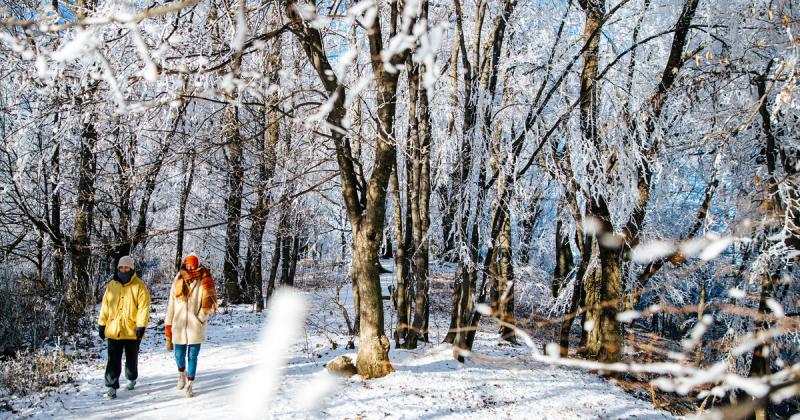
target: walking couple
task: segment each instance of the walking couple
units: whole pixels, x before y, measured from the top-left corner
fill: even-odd
[[[113,400],[117,396],[123,351],[125,354],[125,375],[128,381],[125,389],[134,390],[138,376],[138,359],[139,347],[149,321],[150,296],[146,286],[134,271],[134,261],[129,255],[119,259],[117,271],[107,286],[103,297],[98,326],[100,338],[107,340],[108,358],[105,375],[106,392],[104,398]],[[187,398],[193,396],[193,388],[200,346],[205,339],[208,316],[217,310],[215,285],[209,269],[201,264],[196,256],[190,254],[184,260],[171,285],[165,322],[166,344],[168,350],[173,351],[179,374],[177,386]]]

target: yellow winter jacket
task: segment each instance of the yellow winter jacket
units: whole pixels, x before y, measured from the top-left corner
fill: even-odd
[[[149,317],[150,296],[144,283],[135,273],[129,282],[124,285],[117,280],[111,280],[108,284],[104,294],[98,324],[105,327],[105,336],[110,339],[123,340],[131,340],[136,339],[136,327],[148,327]]]

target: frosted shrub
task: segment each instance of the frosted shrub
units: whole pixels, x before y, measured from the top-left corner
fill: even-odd
[[[13,394],[21,396],[40,391],[50,387],[58,387],[64,384],[72,382],[75,378],[75,373],[72,369],[73,359],[59,348],[54,350],[46,350],[17,352],[15,356],[0,362],[0,385]]]

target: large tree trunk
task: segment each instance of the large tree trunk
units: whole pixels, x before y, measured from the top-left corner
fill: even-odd
[[[76,328],[89,303],[90,293],[90,279],[89,266],[91,254],[91,234],[93,222],[95,184],[97,161],[95,148],[98,140],[98,134],[93,123],[85,123],[83,127],[83,132],[80,138],[79,161],[79,176],[77,190],[77,204],[74,228],[72,236],[71,249],[72,277],[67,291],[68,313],[69,327]]]
[[[394,139],[395,98],[399,73],[386,71],[382,60],[372,60],[373,74],[377,84],[378,137],[375,146],[372,173],[366,185],[360,184],[349,141],[342,130],[345,113],[345,87],[340,84],[327,58],[320,31],[305,23],[294,1],[286,2],[287,14],[294,24],[293,28],[310,62],[315,69],[333,104],[326,120],[330,127],[336,151],[343,196],[351,227],[353,240],[353,253],[352,274],[359,301],[357,306],[359,314],[359,345],[356,366],[359,373],[365,379],[381,377],[394,371],[388,357],[389,341],[385,334],[378,256],[385,222],[386,193],[396,154]],[[383,44],[379,19],[375,19],[368,33],[370,53],[373,57],[380,57]],[[402,55],[389,58],[396,65],[404,62]],[[395,9],[391,16],[398,16]]]
[[[359,318],[359,333],[358,354],[356,364],[358,372],[366,379],[381,377],[393,371],[392,367],[388,359],[389,341],[384,332],[384,318],[381,288],[377,266],[377,260],[380,241],[376,241],[364,230],[354,233],[353,261],[352,266],[355,284],[359,298],[358,306]]]
[[[622,332],[621,325],[616,316],[620,308],[622,293],[621,252],[619,248],[604,246],[601,242],[599,254],[602,268],[601,289],[600,297],[602,308],[600,314],[599,332],[601,336],[601,346],[598,360],[607,363],[611,363],[619,361],[622,355]]]
[[[593,306],[594,312],[587,313],[587,319],[591,313],[597,316],[594,328],[588,335],[587,349],[592,356],[596,350],[598,360],[605,362],[612,362],[621,360],[622,343],[621,328],[616,316],[619,306],[622,287],[621,268],[621,252],[614,240],[598,240],[600,261],[600,284],[587,281],[586,294],[586,303]],[[579,1],[585,13],[584,37],[589,41],[583,55],[583,69],[581,75],[581,98],[580,102],[581,128],[584,140],[593,145],[596,153],[602,154],[603,149],[597,127],[598,97],[597,92],[598,88],[597,84],[600,32],[605,12],[605,2],[596,3],[585,0]],[[590,215],[599,221],[602,227],[600,235],[614,236],[614,228],[611,222],[611,214],[604,196],[590,198]],[[600,180],[602,168],[595,166],[593,175]]]

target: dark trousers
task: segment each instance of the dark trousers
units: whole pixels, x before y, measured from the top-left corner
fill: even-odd
[[[108,359],[105,374],[105,383],[106,387],[119,388],[119,379],[121,372],[122,356],[124,351],[125,357],[125,375],[128,380],[136,380],[138,377],[138,362],[139,340],[121,340],[107,339]]]

